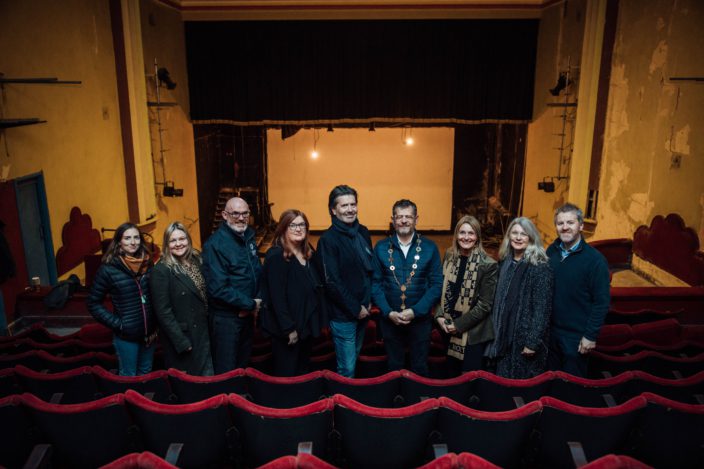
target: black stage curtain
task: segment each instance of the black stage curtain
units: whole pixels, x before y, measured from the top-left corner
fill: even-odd
[[[451,122],[468,123],[502,121],[526,121],[531,119],[538,20],[404,20],[380,21],[266,21],[186,22],[185,27],[192,118],[196,121],[271,124],[325,122],[337,123],[366,121]]]

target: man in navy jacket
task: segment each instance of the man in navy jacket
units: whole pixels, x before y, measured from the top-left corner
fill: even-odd
[[[253,333],[254,317],[260,306],[259,286],[262,268],[258,258],[254,229],[248,226],[250,212],[247,202],[236,196],[228,201],[222,214],[224,220],[216,232],[206,241],[203,251],[203,274],[206,281],[211,329],[214,372],[218,374],[246,366],[250,357]]]
[[[388,238],[380,240],[375,247],[375,270],[372,287],[373,302],[381,309],[382,317],[380,322],[390,370],[397,370],[403,368],[405,360],[405,347],[409,347],[411,371],[423,376],[428,376],[427,358],[429,350],[432,325],[432,308],[439,301],[442,290],[443,276],[439,252],[435,243],[416,232],[416,224],[418,217],[416,203],[403,198],[393,204],[391,220],[395,233]]]
[[[554,289],[548,361],[549,368],[553,370],[562,370],[577,376],[587,376],[588,352],[594,349],[599,332],[609,308],[610,298],[610,279],[607,262],[601,253],[587,244],[581,234],[583,227],[583,212],[574,204],[565,204],[556,210],[554,219],[558,237],[547,250],[554,276]]]

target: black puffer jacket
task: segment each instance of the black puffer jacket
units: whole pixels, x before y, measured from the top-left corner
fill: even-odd
[[[125,340],[137,342],[142,340],[156,330],[157,324],[155,316],[152,311],[149,278],[151,266],[144,275],[138,277],[124,265],[120,259],[116,257],[111,263],[101,265],[93,282],[87,302],[88,308],[93,317],[99,322],[110,328],[117,336]],[[104,307],[103,302],[108,293],[111,298],[113,306],[112,312]]]

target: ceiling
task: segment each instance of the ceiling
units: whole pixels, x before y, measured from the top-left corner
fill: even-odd
[[[160,3],[180,11],[184,20],[190,21],[237,20],[303,20],[354,19],[458,19],[481,18],[489,19],[510,18],[539,18],[542,10],[568,0],[156,0]]]

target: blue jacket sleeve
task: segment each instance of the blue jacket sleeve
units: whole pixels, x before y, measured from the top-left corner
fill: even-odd
[[[587,339],[592,341],[596,341],[609,309],[610,299],[610,277],[607,263],[603,256],[597,252],[598,258],[594,264],[590,281],[590,289],[592,293],[592,300],[591,309],[583,336]]]
[[[430,314],[433,306],[439,301],[442,291],[443,275],[439,252],[436,245],[432,244],[432,255],[428,265],[429,270],[428,275],[428,287],[423,295],[415,305],[409,305],[416,317],[422,317]]]
[[[392,310],[387,300],[383,290],[383,265],[384,265],[380,258],[380,245],[383,241],[379,241],[374,248],[374,254],[373,265],[374,269],[372,281],[372,301],[380,310],[384,318],[387,317]]]
[[[230,277],[227,270],[229,263],[225,255],[221,252],[213,248],[212,245],[206,244],[202,254],[203,260],[203,274],[206,281],[207,293],[212,300],[216,300],[231,306],[235,310],[244,310],[248,311],[252,310],[256,307],[256,303],[253,298],[243,294],[231,284]]]

